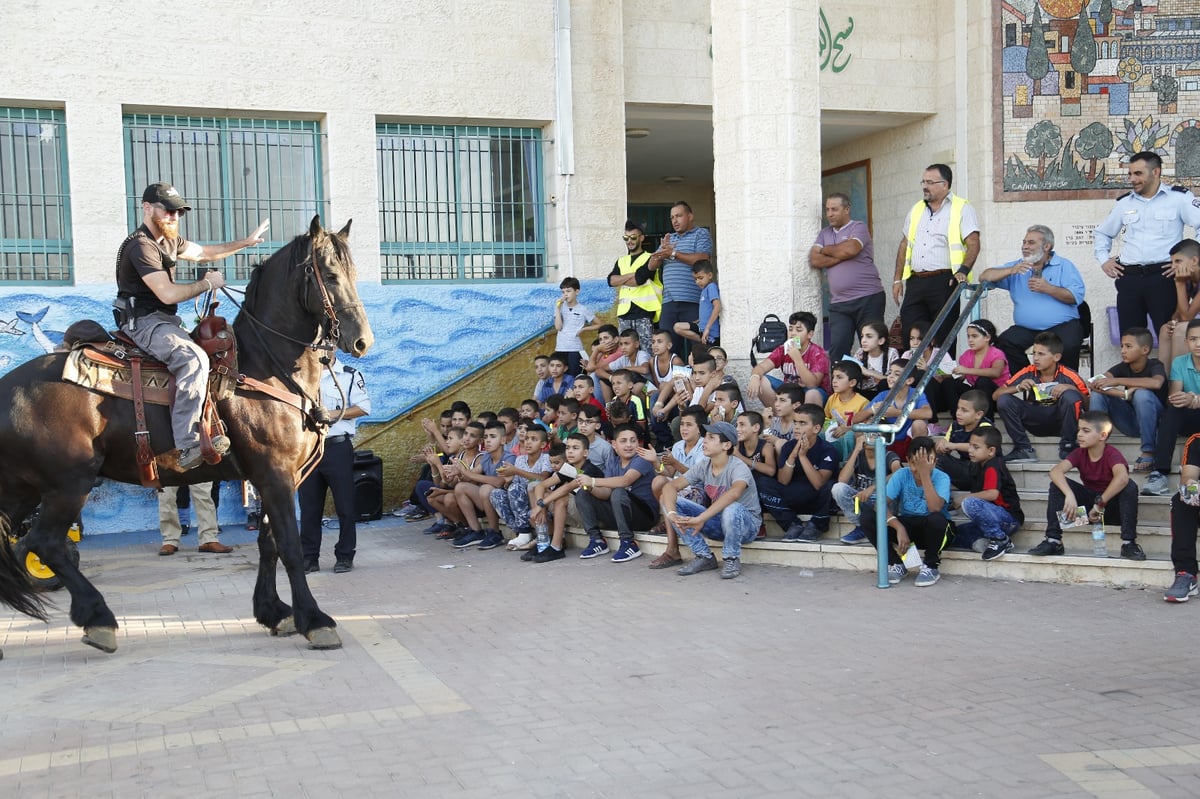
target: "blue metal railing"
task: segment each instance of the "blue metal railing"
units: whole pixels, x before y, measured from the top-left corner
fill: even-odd
[[[904,427],[919,398],[936,372],[936,368],[963,327],[970,323],[974,309],[987,291],[986,284],[970,284],[965,282],[959,284],[930,327],[914,356],[905,367],[899,378],[887,393],[881,407],[885,409],[892,405],[908,379],[918,367],[919,353],[925,351],[931,338],[941,328],[952,308],[956,306],[964,294],[969,296],[955,323],[944,337],[935,354],[926,360],[929,365],[902,407],[899,415],[892,422],[880,421],[853,425],[851,429],[858,435],[874,434],[875,476],[875,505],[878,578],[877,587],[883,589],[889,588],[887,549],[890,545],[887,529],[886,468],[886,446],[894,440],[895,434]]]

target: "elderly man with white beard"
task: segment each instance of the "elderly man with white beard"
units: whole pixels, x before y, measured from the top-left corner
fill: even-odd
[[[1073,370],[1078,370],[1079,350],[1084,336],[1077,306],[1084,301],[1085,284],[1076,266],[1070,261],[1054,253],[1054,235],[1051,229],[1043,225],[1033,225],[1028,228],[1021,246],[1022,258],[1001,266],[987,269],[980,276],[980,282],[991,282],[997,287],[1009,291],[1013,304],[1014,325],[999,335],[996,345],[1005,354],[1012,375],[1029,365],[1026,352],[1040,332],[1054,332],[1063,342],[1062,364]]]

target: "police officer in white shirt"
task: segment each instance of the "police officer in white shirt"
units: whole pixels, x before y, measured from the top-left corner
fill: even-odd
[[[356,516],[353,472],[354,450],[352,440],[359,419],[370,414],[370,401],[361,372],[334,359],[321,378],[321,401],[330,416],[339,420],[327,430],[323,457],[314,470],[298,488],[300,512],[300,534],[306,574],[318,571],[322,534],[322,517],[327,489],[331,490],[339,524],[339,537],[334,549],[335,560],[334,573],[345,573],[352,570],[356,547]]]
[[[1147,327],[1146,315],[1150,315],[1151,329],[1157,331],[1171,318],[1176,306],[1176,295],[1173,283],[1174,272],[1170,264],[1170,249],[1183,238],[1184,224],[1196,228],[1200,223],[1200,201],[1182,187],[1168,188],[1161,183],[1162,160],[1156,153],[1146,151],[1133,155],[1127,167],[1132,190],[1118,198],[1114,207],[1094,232],[1094,255],[1107,276],[1116,280],[1118,318],[1121,332],[1133,327]],[[1111,256],[1112,244],[1119,233],[1123,237],[1119,256]]]

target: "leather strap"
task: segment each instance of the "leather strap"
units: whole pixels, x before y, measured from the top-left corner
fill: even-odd
[[[135,357],[130,359],[132,378],[133,399],[135,414],[135,437],[136,459],[142,484],[148,487],[161,488],[157,466],[151,446],[149,433],[147,425],[141,379],[141,358]]]

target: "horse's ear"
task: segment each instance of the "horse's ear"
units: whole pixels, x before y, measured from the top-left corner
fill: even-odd
[[[338,231],[336,235],[344,242],[348,241],[351,226],[353,220],[349,219],[342,229]]]
[[[316,239],[321,235],[322,229],[319,214],[313,216],[313,218],[310,224],[310,228],[309,233],[312,238]]]

